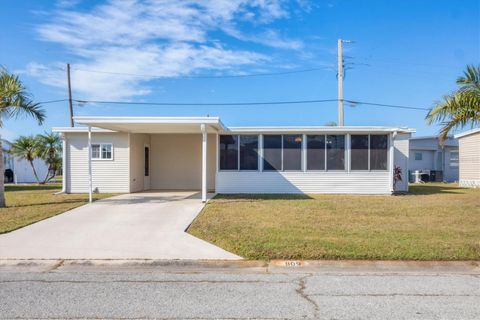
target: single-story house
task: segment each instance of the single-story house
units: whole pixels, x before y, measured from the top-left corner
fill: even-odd
[[[34,175],[31,165],[27,160],[16,157],[8,153],[10,149],[10,142],[6,140],[2,139],[4,178],[5,183],[36,183],[37,181]],[[48,166],[46,162],[42,159],[36,158],[33,162],[36,171],[39,179],[43,180],[46,176],[48,172]]]
[[[396,165],[403,170],[403,181],[396,183],[396,191],[408,191],[408,168],[409,138],[414,130],[406,128],[349,126],[342,127],[322,126],[298,127],[226,127],[218,117],[75,117],[75,122],[85,127],[70,127],[54,128],[53,131],[61,133],[63,138],[63,191],[69,193],[93,192],[135,192],[152,189],[177,190],[202,190],[202,201],[206,200],[207,190],[219,193],[322,193],[376,194],[391,194],[394,190],[393,170]]]
[[[423,136],[421,137],[411,137],[409,145],[410,150],[409,155],[409,160],[410,180],[412,181],[414,172],[419,171],[425,174],[430,181],[435,181],[454,182],[459,180],[459,160],[458,141],[453,137],[448,137],[443,144],[440,144],[438,136]]]
[[[480,127],[454,136],[459,140],[459,184],[463,187],[473,187],[475,188],[480,187]]]

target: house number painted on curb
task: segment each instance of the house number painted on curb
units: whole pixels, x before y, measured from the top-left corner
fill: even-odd
[[[299,267],[303,264],[299,261],[285,261],[285,266],[288,267]]]

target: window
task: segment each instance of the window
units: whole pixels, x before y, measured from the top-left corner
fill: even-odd
[[[234,135],[220,135],[220,146],[219,144],[220,151],[220,170],[238,170],[238,136]]]
[[[282,170],[282,135],[263,135],[263,147],[264,151],[263,156],[263,167],[265,171],[269,171]]]
[[[150,147],[146,146],[144,148],[144,176],[149,176],[149,148]]]
[[[450,166],[453,167],[458,167],[459,165],[459,152],[455,151],[451,151],[453,152],[450,152]]]
[[[258,135],[240,135],[240,170],[258,170]]]
[[[283,135],[283,170],[301,170],[301,162],[302,158],[301,154],[302,146],[302,135]]]
[[[92,151],[92,159],[100,159],[100,145],[98,144],[93,144],[91,145]]]
[[[307,170],[325,170],[325,135],[307,135]]]
[[[113,148],[112,144],[93,144],[91,145],[92,153],[92,159],[97,160],[112,160],[113,158]]]
[[[415,152],[414,157],[415,160],[420,161],[423,159],[423,154],[420,152]]]
[[[326,138],[327,160],[327,170],[345,170],[345,135],[327,135]]]
[[[351,170],[369,170],[369,135],[351,135]]]
[[[370,170],[387,170],[388,162],[388,135],[370,135]]]

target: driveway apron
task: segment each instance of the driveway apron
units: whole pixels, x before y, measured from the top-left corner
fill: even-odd
[[[229,259],[240,259],[242,258],[189,234],[184,231],[204,207],[197,192],[180,192],[145,192],[122,195],[97,201],[9,233],[0,235],[0,259]]]

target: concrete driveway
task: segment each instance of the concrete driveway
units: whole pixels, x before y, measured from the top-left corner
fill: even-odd
[[[197,192],[144,192],[123,195],[101,200],[72,210],[65,213],[0,236],[0,259],[241,259],[241,258],[214,245],[183,232],[204,207]]]

